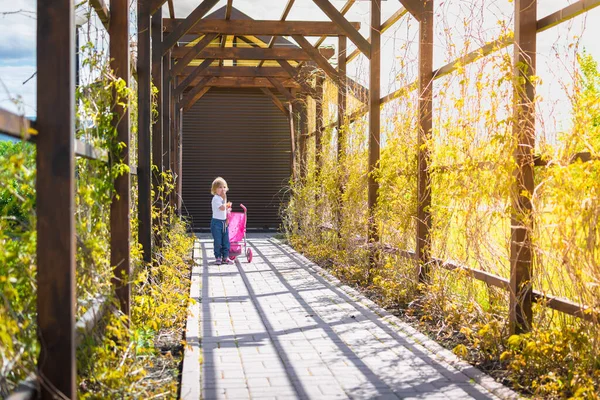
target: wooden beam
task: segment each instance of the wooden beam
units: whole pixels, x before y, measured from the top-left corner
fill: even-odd
[[[380,52],[381,46],[381,34],[379,28],[381,24],[381,0],[371,0],[371,27],[370,31],[371,45],[369,92],[369,113],[368,124],[369,128],[368,153],[368,211],[369,215],[368,230],[368,243],[379,243],[379,234],[375,217],[375,211],[377,207],[379,186],[373,174],[379,162],[380,154],[380,90],[381,56]],[[374,264],[372,256],[371,257],[368,276],[371,280],[372,275],[370,271]]]
[[[513,172],[514,180],[511,196],[512,209],[511,224],[511,247],[510,260],[511,264],[510,287],[510,330],[513,335],[531,330],[533,296],[531,279],[533,259],[532,242],[533,221],[531,200],[534,188],[535,111],[535,86],[531,79],[536,70],[537,6],[537,0],[515,0],[514,44],[514,62],[515,74],[514,99],[513,134],[517,142],[514,158],[516,167]]]
[[[299,130],[300,128],[299,137],[299,168],[300,178],[304,181],[307,175],[307,164],[308,160],[307,153],[308,124],[308,118],[307,101],[306,94],[300,94],[300,101],[297,102],[299,114]]]
[[[423,13],[424,9],[423,2],[424,4],[423,0],[399,0],[403,7],[407,9],[410,14],[418,21],[422,18],[421,14]]]
[[[166,0],[149,0],[151,5],[150,10],[151,15],[153,15],[162,8],[162,6],[168,1]]]
[[[204,49],[198,54],[197,59],[205,59],[209,58],[217,60],[221,59],[242,60],[285,60],[308,61],[313,60],[304,50],[297,48],[283,48],[285,47],[275,48],[213,48],[209,47]],[[184,57],[187,52],[187,48],[175,48],[172,52],[173,58],[178,59]],[[326,58],[330,58],[334,53],[333,49],[319,49],[321,54]]]
[[[104,0],[90,0],[90,4],[94,9],[97,15],[104,27],[108,30],[109,26],[110,16],[110,12]]]
[[[162,105],[163,101],[163,58],[160,51],[160,47],[162,42],[162,10],[158,9],[151,17],[152,53],[152,78],[154,85],[158,91],[155,101],[157,114],[152,127],[152,182],[154,194],[153,203],[159,210],[163,209],[164,200],[161,192],[159,189],[163,184],[163,109]],[[161,215],[156,214],[152,222],[154,226],[160,227],[162,223]],[[157,234],[154,242],[157,247],[162,244],[162,238]],[[149,256],[144,249],[144,260]],[[146,244],[147,246],[147,237],[144,236]]]
[[[296,0],[288,0],[288,2],[285,7],[281,17],[280,16],[280,21],[285,21],[295,1]],[[267,47],[272,48],[275,42],[277,37],[276,36],[272,36]],[[258,66],[258,67],[262,67],[264,60],[261,60]]]
[[[205,15],[212,7],[218,3],[218,0],[203,0],[201,4],[184,20],[170,19],[167,21],[179,21],[176,25],[164,39],[162,47],[162,55],[164,56],[166,52],[173,48],[173,47],[181,37],[190,31]],[[218,34],[223,32],[214,32]]]
[[[169,15],[171,19],[174,19],[175,17],[174,4],[173,0],[168,0],[168,5]]]
[[[152,103],[151,80],[151,17],[149,13],[149,4],[143,0],[138,0],[138,14],[137,18],[138,28],[137,32],[138,38],[137,77],[138,89],[138,164],[137,168],[138,184],[138,241],[142,246],[142,252],[143,262],[151,263],[152,227],[151,169],[152,156],[151,139],[151,115]]]
[[[572,4],[537,21],[537,33],[542,32],[555,26],[563,22],[573,18],[596,7],[600,6],[600,0],[580,0]]]
[[[190,102],[183,109],[184,112],[188,111],[193,105],[211,89],[211,87],[207,86],[205,86],[196,94],[194,98],[190,99]]]
[[[338,39],[338,73],[340,78],[338,83],[337,102],[337,120],[338,142],[337,141],[338,164],[339,166],[345,152],[345,140],[344,128],[347,104],[347,98],[346,75],[347,65],[346,61],[347,41],[346,36],[340,36]],[[343,191],[342,187],[339,188]]]
[[[395,24],[398,21],[409,12],[405,8],[401,8],[387,19],[382,25],[380,30],[382,34]],[[360,54],[360,51],[357,47],[347,58],[347,62],[350,62]],[[369,44],[371,39],[368,39]]]
[[[316,169],[315,171],[317,182],[322,168],[322,145],[323,123],[323,87],[324,79],[322,75],[317,75],[315,88],[316,92],[315,103],[316,103],[315,112],[315,159]]]
[[[418,261],[418,277],[420,282],[425,283],[429,280],[429,268],[431,257],[431,242],[430,238],[431,222],[431,195],[430,152],[427,146],[431,139],[432,121],[433,68],[433,42],[434,38],[433,19],[433,0],[427,0],[424,6],[424,11],[419,14],[419,54],[418,87],[419,98],[418,105],[418,142],[417,211],[416,250]]]
[[[177,99],[189,86],[194,85],[199,81],[202,76],[202,72],[206,70],[214,60],[212,59],[205,59],[199,66],[195,67],[194,71],[183,80],[177,87],[174,92],[174,95]]]
[[[198,93],[200,93],[204,87],[208,86],[206,85],[214,78],[208,77],[202,77],[199,83],[195,86],[186,94],[184,98],[181,102],[181,104],[184,109],[185,110],[189,109],[190,104]]]
[[[115,190],[111,205],[110,224],[111,236],[110,240],[111,248],[111,264],[114,269],[113,283],[120,306],[121,312],[130,319],[130,286],[129,282],[131,273],[130,256],[130,205],[131,193],[129,172],[124,172],[116,177],[114,182]],[[111,67],[117,79],[122,79],[129,88],[130,65],[129,30],[129,15],[128,0],[110,0],[111,17],[109,26]],[[114,161],[129,166],[130,127],[128,98],[122,98],[118,103],[124,103],[124,106],[116,105],[114,122],[117,133],[117,141],[124,144],[123,149],[114,155]]]
[[[286,72],[292,76],[300,86],[304,92],[312,96],[314,95],[314,91],[303,78],[300,73],[300,71],[292,66],[285,60],[277,60],[278,62]]]
[[[184,48],[189,49],[183,58],[179,59],[179,60],[173,67],[171,72],[171,76],[174,77],[179,74],[188,66],[191,61],[195,59],[198,54],[205,48],[215,39],[217,38],[217,34],[210,33],[206,35],[195,45],[191,48],[187,47]]]
[[[272,85],[274,87],[290,102],[294,102],[296,99],[294,95],[292,95],[290,91],[286,88],[284,86],[279,80],[272,78],[267,78],[268,80]]]
[[[292,101],[288,102],[288,109],[290,129],[290,143],[291,147],[290,156],[290,163],[292,174],[292,179],[295,183],[298,179],[298,175],[296,161],[296,151],[294,117],[294,113]],[[294,96],[292,96],[294,99],[295,100]]]
[[[345,15],[356,1],[357,0],[348,0],[345,5],[344,5],[340,11],[340,15]],[[322,36],[315,42],[314,47],[318,48],[324,41],[327,37],[326,36]]]
[[[37,139],[36,164],[36,221],[37,237],[36,245],[37,263],[37,330],[40,346],[40,352],[37,364],[37,372],[44,380],[45,384],[41,385],[42,399],[52,399],[57,393],[66,398],[77,398],[77,386],[75,348],[76,269],[75,258],[75,159],[74,155],[75,119],[74,30],[73,0],[56,0],[51,2],[37,1],[37,107],[36,126],[41,133]]]
[[[279,99],[271,90],[267,88],[261,87],[260,90],[266,95],[270,98],[275,105],[284,115],[289,116],[288,111],[283,104]]]
[[[340,79],[338,73],[328,61],[321,55],[317,49],[313,47],[307,39],[300,35],[292,35],[292,37],[312,59],[337,85],[339,85]]]
[[[227,66],[225,67],[208,67],[199,73],[200,76],[231,77],[264,77],[287,78],[293,77],[286,69],[277,67],[255,67],[237,66],[231,67]],[[182,72],[181,76],[185,77],[194,72],[197,67],[186,67]]]
[[[227,20],[229,20],[231,16],[232,10],[232,6],[233,0],[227,0],[225,18]]]
[[[296,82],[291,79],[288,79],[284,81],[269,77],[265,78],[260,77],[256,78],[252,77],[215,77],[206,85],[213,87],[245,87],[249,88],[254,87],[266,87],[271,88],[275,87],[273,82],[285,88],[298,88],[299,86]]]
[[[344,16],[331,4],[329,0],[313,0],[318,7],[334,22],[343,30],[338,35],[346,35],[369,59],[371,54],[371,46],[368,41],[364,38],[352,24],[348,22]]]
[[[250,36],[259,36],[263,35],[274,36],[288,36],[296,34],[306,36],[334,36],[346,34],[338,25],[332,22],[324,21],[284,21],[262,20],[234,20],[204,19],[196,23],[187,33],[194,34],[200,34],[215,33],[223,35]],[[164,23],[167,31],[176,30],[184,23],[181,19],[165,19]],[[347,22],[349,27],[356,32],[360,27],[360,22]]]
[[[170,104],[171,100],[171,77],[170,73],[171,63],[171,50],[166,55],[162,57],[163,61],[162,71],[163,75],[162,107],[163,112],[162,117],[162,123],[163,153],[162,157],[163,167],[163,172],[170,172],[170,168],[171,162],[170,158],[171,150],[171,116],[170,112],[171,106]],[[164,200],[164,206],[168,204],[168,199],[165,195]]]

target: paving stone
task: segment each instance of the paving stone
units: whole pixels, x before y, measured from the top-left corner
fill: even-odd
[[[200,332],[203,364],[199,364],[203,398],[210,399],[418,399],[497,399],[491,391],[472,381],[472,376],[484,376],[476,370],[454,368],[447,359],[455,356],[441,348],[434,353],[428,349],[434,347],[426,337],[388,314],[356,291],[342,285],[333,277],[286,246],[263,234],[258,234],[248,239],[254,253],[254,261],[250,265],[243,257],[233,265],[219,266],[211,264],[212,240],[207,236],[200,236],[195,256],[206,254],[209,260],[198,259],[193,273],[201,283],[193,297],[201,299],[196,323]]]

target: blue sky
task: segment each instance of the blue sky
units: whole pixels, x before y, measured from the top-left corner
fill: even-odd
[[[35,18],[36,0],[5,0],[0,3],[0,107],[31,116],[35,115],[35,77],[27,81],[35,72]],[[466,45],[472,50],[493,39],[498,31],[498,20],[512,21],[513,3],[508,0],[462,0],[436,1],[436,10],[445,14],[445,24],[437,17],[434,62],[436,68],[448,62],[447,42],[452,41],[458,53]],[[547,112],[554,114],[544,118],[555,118],[560,114],[567,114],[560,84],[569,74],[568,60],[558,60],[555,54],[567,51],[578,36],[582,47],[600,61],[600,44],[596,38],[600,37],[600,25],[590,21],[600,21],[600,6],[587,14],[559,27],[540,34],[538,38],[538,72],[544,83],[537,89],[543,100],[548,102]],[[399,72],[400,58],[416,61],[416,43],[418,26],[412,18],[406,17],[382,35],[382,96],[398,88],[395,78]],[[256,19],[279,19],[287,0],[233,0],[234,7]],[[287,20],[328,20],[325,14],[310,0],[297,0]],[[361,33],[368,38],[370,1],[357,1],[347,16],[349,20],[362,22]],[[368,84],[368,61],[363,57],[359,57],[349,65],[349,74],[364,84]],[[554,0],[539,0],[538,14],[540,18],[564,7],[574,1]],[[176,16],[183,19],[199,4],[199,0],[174,0]],[[400,8],[400,1],[388,0],[382,3],[382,22]],[[474,18],[482,21],[472,32],[462,26],[462,22]],[[413,63],[406,72],[411,76],[416,75],[416,67]],[[331,0],[339,10],[346,0]],[[213,11],[225,5],[227,0],[221,0]],[[326,44],[337,44],[337,39],[327,39]],[[13,98],[20,99],[21,105],[12,104]],[[451,28],[449,37],[445,28]],[[355,47],[349,42],[350,51]],[[24,11],[14,14],[9,12]]]

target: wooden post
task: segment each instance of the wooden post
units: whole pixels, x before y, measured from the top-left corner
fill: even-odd
[[[129,279],[130,267],[130,174],[126,172],[115,179],[115,188],[116,192],[111,204],[111,265],[115,268],[113,281],[123,314],[129,317],[130,291]],[[111,16],[109,24],[111,67],[117,78],[125,81],[126,86],[129,86],[130,57],[129,52],[129,12],[127,0],[111,0]],[[125,107],[119,106],[115,107],[115,115],[114,120],[117,130],[117,140],[125,145],[121,152],[115,156],[119,162],[129,165],[129,147],[130,143],[129,120],[129,111],[128,98],[119,100],[125,103]]]
[[[143,261],[147,263],[151,262],[152,256],[152,220],[151,211],[152,207],[151,188],[151,135],[150,131],[151,117],[151,43],[149,3],[145,0],[138,0],[138,56],[137,60],[138,102],[138,168],[137,172],[138,180],[138,217],[139,221],[138,240],[143,249]]]
[[[294,107],[291,101],[288,103],[290,131],[290,142],[291,146],[290,151],[290,163],[292,174],[292,178],[293,182],[297,182],[298,177],[296,163],[296,151],[295,134],[294,111]]]
[[[299,132],[299,148],[300,158],[299,162],[300,168],[300,176],[303,182],[305,180],[307,173],[307,164],[308,160],[307,155],[307,145],[306,145],[308,134],[308,126],[307,103],[307,96],[304,94],[300,96],[300,100],[298,104]]]
[[[75,90],[74,55],[74,31],[73,0],[56,0],[51,2],[41,1],[37,2],[37,128],[40,133],[37,138],[36,166],[37,262],[37,313],[38,335],[41,349],[38,361],[38,374],[45,384],[41,385],[42,399],[53,399],[59,393],[66,398],[75,398],[77,394],[76,383],[75,338],[75,266],[74,187]]]
[[[535,74],[536,64],[537,0],[515,0],[515,43],[514,48],[515,76],[513,133],[518,140],[514,155],[516,167],[513,173],[514,181],[512,192],[511,242],[510,311],[510,329],[513,334],[530,331],[532,320],[532,290],[531,273],[532,265],[531,234],[533,227],[532,205],[530,200],[534,189],[535,108],[535,88],[530,76]]]
[[[182,212],[182,182],[183,174],[182,176],[183,148],[183,111],[179,102],[178,101],[176,109],[178,116],[177,121],[178,143],[178,175],[177,198],[177,206],[178,214],[181,218]]]
[[[316,96],[315,101],[316,105],[315,118],[315,153],[316,175],[316,179],[319,180],[319,174],[321,170],[322,166],[322,146],[323,124],[323,86],[324,80],[323,76],[319,75],[316,78]]]
[[[347,103],[347,88],[346,84],[347,64],[347,36],[338,36],[338,72],[339,76],[337,98],[337,142],[337,162],[338,168],[341,167],[346,149],[345,123]],[[341,237],[342,225],[342,211],[343,205],[342,201],[344,188],[344,182],[338,181],[339,201],[339,205],[336,210],[336,214],[338,237]]]
[[[162,8],[152,14],[151,24],[152,46],[152,79],[156,88],[158,89],[158,95],[156,96],[157,110],[158,114],[152,126],[152,149],[153,179],[154,201],[159,210],[163,210],[163,197],[159,189],[163,184],[162,174],[164,170],[163,163],[163,109],[162,105],[163,101],[163,60],[161,47],[163,32]],[[160,227],[162,221],[159,215],[152,220],[153,226]],[[161,246],[161,239],[157,236],[155,239],[155,246]]]
[[[168,51],[166,55],[163,58],[163,80],[162,103],[162,123],[163,145],[163,172],[171,172],[171,160],[170,156],[171,152],[171,112],[170,114],[171,107],[170,103],[171,97],[171,79],[170,75],[171,59],[171,51]],[[165,205],[169,202],[169,198],[165,195],[163,199]]]
[[[431,217],[430,213],[431,199],[431,179],[429,170],[430,156],[429,151],[425,146],[431,137],[432,121],[432,90],[433,68],[433,0],[428,0],[423,3],[423,8],[419,18],[419,62],[418,91],[419,95],[418,112],[418,163],[417,196],[418,200],[417,211],[417,232],[416,251],[418,259],[418,278],[420,282],[426,282],[429,273],[430,251],[430,239]]]
[[[377,203],[378,189],[378,184],[375,180],[372,173],[378,165],[380,154],[380,65],[381,67],[380,52],[381,0],[371,0],[371,25],[370,30],[371,46],[370,69],[369,102],[369,152],[368,161],[369,165],[368,186],[368,207],[369,211],[368,226],[368,240],[369,244],[373,244],[379,241],[379,234],[377,228],[374,214]],[[371,259],[371,268],[373,265],[373,259]]]
[[[173,94],[176,86],[176,79],[171,78],[170,86],[170,105],[169,109],[170,117],[170,146],[170,166],[173,176],[173,189],[170,194],[169,199],[171,207],[172,206],[175,212],[176,207],[177,181],[180,178],[176,175],[178,170],[177,145],[178,139],[176,129],[177,122],[176,105],[176,100]]]

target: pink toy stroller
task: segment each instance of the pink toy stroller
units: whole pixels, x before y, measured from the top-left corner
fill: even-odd
[[[242,254],[242,245],[243,243],[244,252],[248,262],[252,262],[252,250],[247,246],[246,239],[246,232],[247,210],[243,204],[240,205],[244,212],[230,212],[228,216],[229,235],[230,249],[229,258],[233,260]]]

